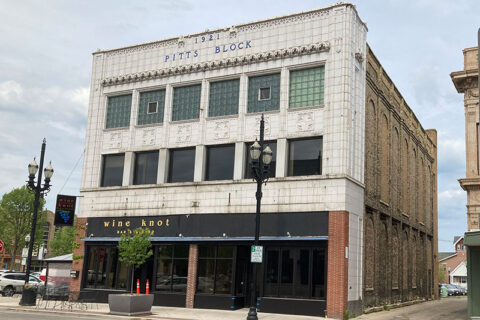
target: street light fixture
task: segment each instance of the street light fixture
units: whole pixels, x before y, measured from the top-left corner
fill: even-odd
[[[259,241],[260,219],[260,210],[262,194],[262,184],[268,180],[268,176],[269,168],[273,153],[269,146],[264,147],[264,117],[262,113],[260,124],[260,141],[256,140],[250,148],[250,156],[252,160],[251,166],[254,180],[257,182],[256,201],[255,232],[254,246],[258,248]],[[252,276],[251,299],[250,308],[248,313],[247,320],[258,320],[257,313],[257,298],[256,294],[257,268],[252,260]]]
[[[29,179],[27,182],[27,187],[35,194],[32,221],[32,225],[30,235],[25,236],[25,240],[28,244],[28,254],[26,264],[25,287],[26,288],[29,282],[31,262],[34,242],[35,231],[37,220],[37,216],[40,200],[42,198],[50,191],[50,180],[53,175],[54,170],[50,163],[44,170],[45,179],[43,188],[41,184],[45,150],[46,146],[46,139],[43,139],[40,161],[40,166],[36,163],[35,158],[28,166]],[[25,306],[35,305],[35,296],[28,295],[27,290],[23,290],[21,299],[19,304]],[[36,173],[40,169],[36,185],[34,181]]]

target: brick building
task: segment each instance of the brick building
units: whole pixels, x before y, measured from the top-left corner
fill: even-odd
[[[200,33],[117,49],[98,51],[93,54],[93,67],[78,223],[86,227],[74,253],[79,277],[71,283],[72,291],[80,289],[104,301],[110,292],[125,291],[129,286],[129,270],[117,260],[117,242],[121,234],[137,227],[147,227],[153,231],[154,256],[134,274],[144,284],[149,279],[156,304],[202,308],[241,308],[248,305],[251,281],[250,246],[253,241],[256,185],[250,177],[248,148],[258,136],[260,116],[265,115],[265,139],[274,152],[269,181],[263,190],[260,239],[265,248],[264,261],[259,267],[257,287],[261,311],[342,317],[345,310],[358,315],[366,306],[431,297],[435,292],[432,280],[436,271],[436,132],[424,130],[365,42],[367,30],[353,5],[340,3],[324,8]]]

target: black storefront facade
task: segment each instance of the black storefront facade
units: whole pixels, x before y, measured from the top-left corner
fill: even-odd
[[[148,228],[153,232],[152,242],[154,254],[144,265],[134,271],[134,279],[140,279],[141,292],[145,292],[146,281],[149,280],[151,294],[155,294],[154,305],[185,307],[189,294],[193,299],[193,308],[235,309],[248,307],[251,277],[250,248],[253,241],[255,214],[191,214],[183,215],[132,217],[102,217],[88,218],[86,231],[82,278],[81,283],[82,293],[105,303],[109,294],[130,291],[131,271],[118,260],[117,244],[121,234],[139,227]],[[329,212],[316,212],[266,213],[261,214],[260,242],[264,247],[263,263],[258,265],[257,291],[260,312],[270,312],[324,316],[326,308]]]

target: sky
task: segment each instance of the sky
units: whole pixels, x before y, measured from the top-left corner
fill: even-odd
[[[108,49],[184,35],[331,5],[334,1],[248,0],[237,1],[151,0],[127,1],[123,0],[81,1],[0,0],[0,151],[0,196],[24,184],[27,179],[27,164],[35,157],[39,158],[43,137],[47,141],[45,161],[52,161],[55,172],[51,182],[53,186],[47,197],[47,209],[54,210],[56,194],[78,195],[80,186],[92,60],[91,53],[99,49]],[[462,49],[477,46],[477,30],[480,25],[478,0],[366,0],[354,2],[361,18],[368,26],[367,42],[425,129],[434,128],[438,131],[438,217],[439,251],[453,251],[453,237],[466,232],[466,193],[461,189],[457,180],[465,176],[465,151],[463,94],[457,94],[449,74],[463,69]]]

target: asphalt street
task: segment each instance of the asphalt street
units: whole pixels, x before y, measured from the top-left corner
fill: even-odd
[[[400,308],[390,310],[367,314],[354,318],[357,320],[440,320],[467,320],[467,297],[451,297],[438,300],[422,303]]]

